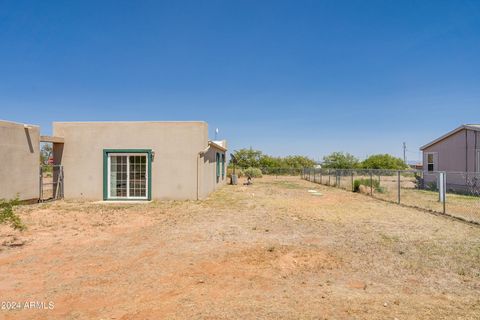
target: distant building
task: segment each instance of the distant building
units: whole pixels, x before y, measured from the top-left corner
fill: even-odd
[[[453,130],[425,145],[420,148],[423,153],[423,167],[428,172],[440,171],[463,172],[480,172],[480,124],[470,124],[468,125],[463,125]]]
[[[447,172],[447,189],[463,191],[468,191],[473,188],[480,188],[480,124],[467,124],[460,126],[425,145],[420,148],[423,154],[423,170],[425,178],[425,183],[436,179],[436,172],[441,171]]]
[[[416,170],[423,170],[423,164],[420,162],[416,162],[418,163],[410,163],[408,164],[411,169]]]

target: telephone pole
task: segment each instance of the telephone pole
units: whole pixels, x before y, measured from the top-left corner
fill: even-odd
[[[403,159],[405,164],[407,163],[406,160],[406,144],[407,143],[403,142]]]

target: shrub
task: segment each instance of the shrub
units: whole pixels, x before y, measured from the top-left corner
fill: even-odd
[[[366,179],[358,179],[354,180],[354,184],[353,189],[354,192],[359,192],[360,186],[361,185],[363,185],[369,187],[372,185],[375,190],[376,191],[382,193],[384,192],[384,189],[380,186],[380,182],[378,180],[372,179],[373,180],[368,179],[364,178]]]
[[[261,178],[262,176],[262,171],[258,168],[254,168],[250,167],[244,170],[245,177],[246,176],[252,178]]]
[[[10,224],[11,227],[15,229],[23,230],[27,227],[23,224],[20,218],[14,211],[14,207],[18,205],[20,203],[18,199],[10,200],[11,201],[1,200],[0,198],[0,224]]]

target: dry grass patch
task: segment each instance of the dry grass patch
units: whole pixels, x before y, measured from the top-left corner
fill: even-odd
[[[55,302],[55,310],[0,311],[0,317],[7,319],[178,319],[193,318],[230,319],[271,318],[298,319],[448,319],[480,319],[480,228],[423,212],[398,206],[353,193],[312,184],[295,177],[265,177],[254,181],[254,185],[226,186],[203,201],[161,201],[138,205],[128,204],[102,204],[62,201],[18,208],[18,213],[29,228],[23,232],[0,229],[0,238],[17,237],[26,241],[22,247],[3,246],[0,255],[0,293],[9,299],[51,300]],[[323,196],[313,196],[308,189],[317,189]]]

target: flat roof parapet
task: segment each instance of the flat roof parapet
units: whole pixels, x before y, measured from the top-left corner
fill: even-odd
[[[64,143],[64,139],[63,137],[53,136],[42,136],[44,135],[40,136],[40,142],[55,143]]]

